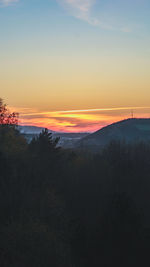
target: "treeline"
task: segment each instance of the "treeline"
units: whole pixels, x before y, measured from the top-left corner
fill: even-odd
[[[122,143],[112,143],[95,155],[85,152],[66,150],[58,147],[58,140],[53,140],[47,129],[29,144],[17,130],[16,123],[1,123],[0,128],[0,266],[5,267],[71,267],[126,266],[149,266],[150,228],[150,146],[142,143],[133,146]]]

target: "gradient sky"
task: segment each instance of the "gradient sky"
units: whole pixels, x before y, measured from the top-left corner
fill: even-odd
[[[150,0],[144,0],[23,0],[0,0],[0,95],[9,106],[20,113],[20,123],[25,124],[42,126],[61,131],[93,131],[106,124],[120,119],[129,117],[133,108],[136,117],[150,117],[150,71]]]

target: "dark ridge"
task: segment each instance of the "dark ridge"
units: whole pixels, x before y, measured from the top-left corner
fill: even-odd
[[[146,118],[140,119],[136,118],[130,119],[132,118],[113,123],[89,135],[81,140],[78,144],[79,146],[84,147],[98,146],[103,147],[103,146],[108,144],[112,141],[124,141],[128,143],[132,143],[139,142],[139,141],[146,142],[150,141],[150,119],[144,119]]]

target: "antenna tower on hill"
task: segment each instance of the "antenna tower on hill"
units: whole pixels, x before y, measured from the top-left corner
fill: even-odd
[[[134,112],[135,111],[131,110],[131,117],[133,120],[134,116]]]

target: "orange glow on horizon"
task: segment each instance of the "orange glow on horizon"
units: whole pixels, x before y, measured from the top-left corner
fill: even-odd
[[[26,108],[11,108],[11,110],[19,112],[20,115],[19,124],[23,125],[27,125],[47,128],[54,131],[63,132],[93,132],[107,125],[120,120],[126,119],[132,116],[132,109],[134,112],[134,117],[141,118],[150,118],[150,107],[122,107],[120,108],[115,108],[93,109],[74,110],[58,111],[50,111],[38,112],[38,110],[34,110]]]

